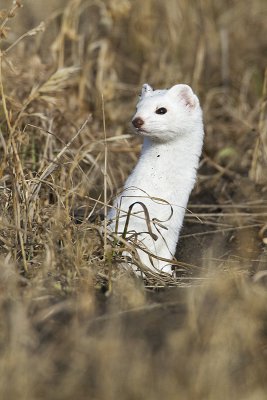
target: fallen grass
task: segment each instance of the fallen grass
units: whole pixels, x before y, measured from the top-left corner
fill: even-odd
[[[31,0],[23,2],[5,1],[7,10],[0,13],[0,147],[1,151],[0,170],[0,317],[0,397],[7,399],[103,399],[133,398],[144,399],[266,399],[266,265],[266,215],[267,211],[266,184],[262,178],[265,165],[266,61],[263,56],[266,45],[265,1],[255,0],[248,10],[240,0],[228,5],[224,2],[156,1],[127,0],[99,2],[78,0],[41,3]],[[206,141],[197,185],[191,198],[177,254],[178,279],[148,273],[145,281],[139,281],[121,268],[122,257],[103,230],[99,215],[108,209],[107,203],[121,186],[138,157],[140,142],[128,134],[127,127],[140,85],[147,81],[156,87],[167,86],[180,81],[190,83],[200,95],[205,115]],[[79,208],[83,210],[79,225],[73,217]],[[135,255],[135,246],[122,242]]]

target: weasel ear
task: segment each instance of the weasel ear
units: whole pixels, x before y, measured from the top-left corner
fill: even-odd
[[[177,98],[183,102],[187,108],[195,108],[199,102],[197,97],[193,92],[190,86],[183,84],[178,84],[168,89],[168,93]]]
[[[153,92],[153,88],[148,84],[147,83],[143,85],[142,88],[140,97],[143,98],[148,94],[152,92]]]

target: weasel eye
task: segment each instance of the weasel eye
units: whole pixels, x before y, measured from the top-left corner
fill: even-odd
[[[167,113],[167,109],[163,107],[162,107],[156,110],[157,115],[158,114],[162,114],[160,115]]]

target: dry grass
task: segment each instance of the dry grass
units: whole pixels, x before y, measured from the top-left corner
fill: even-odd
[[[16,1],[1,0],[0,21],[0,264],[0,397],[4,399],[190,399],[231,399],[262,400],[266,398],[267,366],[266,270],[267,214],[266,157],[267,149],[266,96],[266,23],[267,9],[265,0],[254,0],[248,8],[243,1],[189,1],[129,0]],[[114,196],[136,161],[140,148],[139,140],[129,135],[128,125],[140,86],[145,80],[156,87],[167,87],[177,82],[188,82],[199,93],[205,116],[206,140],[197,186],[192,196],[177,253],[179,276],[176,281],[160,276],[148,276],[145,284],[122,272],[119,266],[120,256],[103,233],[98,218],[92,223],[92,216],[108,209],[107,200]],[[71,215],[80,206],[88,219],[76,225]]]

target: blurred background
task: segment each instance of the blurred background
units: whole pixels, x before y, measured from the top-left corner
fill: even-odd
[[[249,3],[240,0],[226,1],[199,0],[189,1],[169,0],[165,2],[154,0],[121,0],[91,1],[80,0],[64,1],[24,1],[17,17],[9,21],[10,29],[2,46],[7,46],[21,35],[45,22],[45,29],[22,41],[9,53],[17,70],[17,77],[12,76],[12,81],[19,85],[18,76],[23,80],[23,87],[27,92],[33,84],[41,84],[55,71],[64,67],[78,67],[79,71],[70,82],[65,105],[60,109],[59,98],[54,114],[58,111],[77,126],[86,113],[92,113],[94,126],[102,125],[102,94],[105,105],[105,116],[109,137],[129,133],[128,127],[141,86],[145,81],[157,88],[165,88],[181,82],[190,84],[201,99],[204,112],[206,136],[204,153],[220,164],[233,165],[241,175],[249,175],[257,182],[265,181],[261,167],[255,165],[251,172],[253,154],[259,135],[259,122],[265,120],[265,114],[260,114],[264,88],[264,77],[266,66],[266,26],[267,6],[265,0],[255,0]],[[136,159],[136,147],[140,144],[133,137],[130,141],[133,150],[127,157],[130,162],[125,162],[123,154],[117,166],[118,174],[110,172],[109,189],[114,195],[114,188],[120,187]],[[46,101],[54,106],[55,100],[46,96]],[[7,0],[2,0],[3,7],[12,4]],[[113,150],[111,145],[110,166],[113,162]],[[15,97],[25,94],[20,90]],[[254,154],[255,163],[260,156]]]

